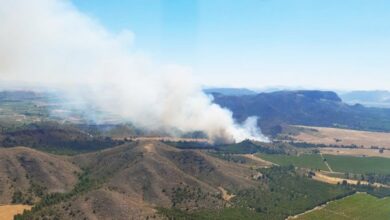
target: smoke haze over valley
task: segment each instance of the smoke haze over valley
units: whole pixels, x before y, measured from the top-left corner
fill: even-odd
[[[250,118],[241,125],[235,122],[230,111],[212,103],[212,98],[202,92],[200,85],[193,82],[190,69],[174,64],[163,64],[153,61],[140,52],[131,49],[135,36],[130,30],[124,30],[118,33],[112,33],[107,30],[95,20],[77,10],[69,1],[61,0],[34,0],[30,1],[16,0],[1,0],[0,17],[0,76],[4,84],[9,88],[29,89],[33,88],[58,90],[68,102],[79,103],[79,108],[94,106],[101,111],[120,116],[126,122],[130,122],[141,129],[152,130],[161,130],[172,135],[178,135],[188,132],[204,131],[212,141],[222,141],[226,142],[241,141],[245,139],[266,140],[257,127],[256,118]]]

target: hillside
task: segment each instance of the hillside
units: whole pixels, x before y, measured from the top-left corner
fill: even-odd
[[[76,173],[81,171],[78,167],[65,159],[61,157],[41,152],[31,149],[23,147],[16,147],[12,148],[0,148],[0,204],[15,203],[21,203],[32,204],[40,197],[47,193],[64,192],[71,190],[77,182],[77,177]]]
[[[180,150],[159,142],[147,141],[144,142],[136,142],[97,152],[67,158],[86,172],[74,190],[67,195],[61,196],[52,203],[46,204],[32,212],[29,216],[56,216],[62,219],[81,219],[85,218],[92,219],[128,219],[128,216],[143,218],[147,216],[158,218],[155,207],[176,208],[187,210],[192,210],[208,208],[217,209],[223,208],[227,204],[230,193],[259,185],[251,178],[258,173],[244,166],[216,158],[196,150]]]
[[[111,147],[121,144],[124,141],[119,141],[100,135],[98,128],[92,127],[81,127],[81,125],[62,124],[57,122],[48,121],[44,122],[27,124],[19,127],[4,129],[0,134],[0,146],[5,147],[24,146],[36,149],[47,151],[51,153],[64,154],[71,154],[83,152],[88,152]]]
[[[199,219],[251,219],[256,218],[283,219],[288,216],[298,214],[325,202],[346,196],[353,192],[352,188],[325,184],[313,180],[307,177],[306,171],[297,169],[293,167],[279,167],[261,168],[268,167],[262,160],[248,163],[238,158],[234,159],[230,156],[239,156],[251,159],[256,157],[246,154],[240,155],[215,151],[189,150],[179,149],[157,141],[135,141],[115,147],[99,151],[71,156],[58,156],[59,159],[78,167],[83,171],[78,175],[78,180],[72,189],[63,193],[45,194],[40,201],[35,203],[32,210],[16,217],[17,220],[26,219],[127,219]],[[10,151],[18,148],[6,149]]]
[[[384,131],[390,131],[390,109],[370,108],[359,105],[349,105],[343,102],[334,92],[318,91],[277,91],[279,92],[261,93],[256,95],[230,96],[214,93],[214,102],[233,111],[233,117],[239,121],[243,121],[250,116],[259,116],[259,124],[265,134],[273,135],[281,131],[280,125],[285,124],[295,124],[313,126],[338,127],[342,127],[365,130]]]

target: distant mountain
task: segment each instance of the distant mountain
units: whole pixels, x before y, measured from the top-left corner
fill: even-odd
[[[209,89],[204,89],[204,92],[208,94],[217,93],[224,95],[238,96],[247,95],[253,95],[257,94],[257,92],[244,88],[207,88]]]
[[[1,91],[0,94],[0,101],[10,101],[8,100],[15,101],[28,100],[41,98],[42,96],[42,94],[33,92],[31,91],[25,91],[22,90],[18,91]]]
[[[352,104],[356,104],[358,103],[366,106],[377,107],[381,107],[390,108],[390,92],[388,91],[379,90],[377,91],[358,91],[344,92],[340,92],[339,95],[344,102]]]
[[[365,107],[359,104],[351,105],[344,103],[341,99],[335,92],[323,91],[297,90],[299,91],[282,91],[252,95],[238,96],[230,96],[219,94],[214,94],[214,102],[233,111],[233,117],[238,121],[243,121],[250,116],[259,116],[259,124],[265,134],[273,135],[279,132],[282,124],[295,124],[317,126],[342,127],[365,130],[386,131],[390,131],[390,109],[372,108]]]

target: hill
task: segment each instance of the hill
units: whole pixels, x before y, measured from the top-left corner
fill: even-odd
[[[59,154],[71,154],[94,151],[111,147],[121,144],[123,141],[114,140],[109,137],[103,136],[100,133],[99,129],[91,126],[87,127],[80,127],[83,125],[61,124],[56,122],[49,121],[45,122],[27,124],[22,126],[4,129],[0,134],[0,146],[5,147],[24,146],[49,152]]]
[[[15,147],[13,148],[0,148],[0,204],[15,203],[19,203],[32,204],[45,194],[49,193],[70,191],[73,188],[77,181],[77,177],[76,173],[81,171],[78,167],[64,158],[23,147]]]
[[[179,149],[157,141],[135,141],[104,150],[72,156],[55,156],[65,166],[69,164],[74,167],[79,167],[78,180],[71,189],[65,190],[61,193],[43,193],[39,200],[34,202],[32,210],[16,217],[16,219],[127,219],[162,219],[166,218],[175,219],[245,219],[258,218],[283,219],[289,215],[301,213],[322,203],[350,194],[353,190],[346,187],[329,185],[309,179],[304,171],[297,170],[293,167],[275,167],[264,169],[251,167],[246,164],[213,156],[202,150],[187,150]],[[19,148],[8,148],[9,152],[18,151]],[[43,180],[52,178],[42,176]],[[40,154],[50,156],[47,152]],[[59,174],[64,171],[58,169]]]
[[[239,121],[243,121],[250,116],[259,116],[259,124],[264,133],[272,135],[279,133],[283,124],[295,124],[313,126],[336,127],[340,127],[364,130],[383,131],[390,131],[390,109],[370,108],[359,105],[350,105],[343,102],[336,93],[328,91],[314,91],[300,90],[298,91],[282,91],[267,93],[261,93],[256,95],[230,96],[214,93],[214,102],[222,106],[231,110],[235,119]]]
[[[27,219],[39,216],[56,217],[62,219],[95,219],[126,219],[130,216],[137,218],[160,218],[156,214],[156,207],[175,208],[186,210],[209,209],[222,209],[229,201],[230,195],[235,192],[258,185],[252,178],[257,172],[249,169],[246,166],[218,159],[198,150],[182,150],[154,141],[142,141],[127,144],[97,152],[83,154],[67,158],[71,163],[80,167],[85,173],[79,177],[79,182],[71,192],[65,194],[46,197],[31,212],[23,217]]]

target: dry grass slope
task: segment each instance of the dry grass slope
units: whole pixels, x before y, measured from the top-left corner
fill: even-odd
[[[294,140],[305,142],[317,144],[336,145],[352,145],[363,146],[369,148],[372,146],[377,146],[384,147],[390,149],[390,133],[378,132],[372,132],[343,129],[333,128],[319,127],[297,126],[295,127],[302,128],[298,135],[293,136]]]
[[[88,170],[91,178],[100,180],[101,184],[97,187],[79,195],[71,200],[62,202],[50,208],[62,219],[120,219],[158,219],[162,217],[156,214],[156,207],[170,208],[174,207],[189,210],[194,210],[204,208],[223,208],[230,202],[226,199],[226,195],[233,195],[235,191],[258,185],[251,177],[255,174],[248,167],[216,158],[197,150],[181,150],[157,141],[148,141],[130,143],[102,151],[80,155],[69,158],[70,161],[84,170]]]
[[[0,205],[0,219],[3,220],[13,220],[13,218],[15,215],[23,213],[24,210],[30,210],[31,208],[31,206],[27,205]]]
[[[21,147],[16,147],[12,148],[0,148],[0,204],[8,204],[12,202],[12,197],[15,192],[19,191],[23,194],[27,194],[32,185],[33,184],[40,187],[47,192],[63,192],[71,190],[77,181],[76,171],[77,172],[81,171],[78,167],[70,162],[65,158],[37,151],[29,148]]]

